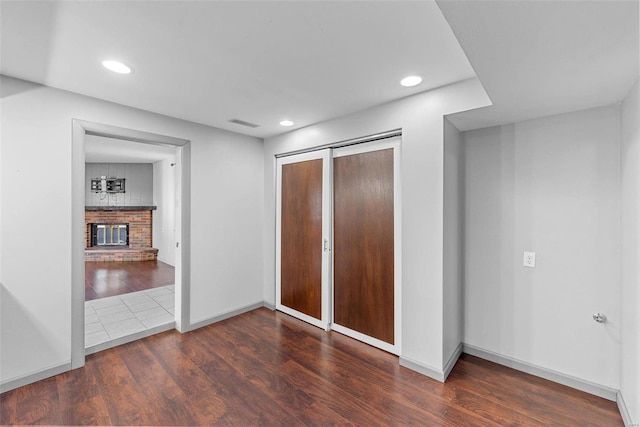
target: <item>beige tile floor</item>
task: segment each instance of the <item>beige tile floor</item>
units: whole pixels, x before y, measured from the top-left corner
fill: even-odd
[[[162,287],[89,301],[85,301],[85,348],[88,353],[110,347],[110,341],[115,345],[127,342],[127,337],[168,326],[173,326],[174,320],[175,286],[171,285]]]

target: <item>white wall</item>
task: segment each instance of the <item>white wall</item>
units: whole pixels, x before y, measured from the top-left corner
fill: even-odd
[[[616,105],[473,131],[464,133],[465,155],[465,343],[521,361],[614,389],[619,388],[620,311],[619,257],[620,253],[620,179],[619,110]],[[523,251],[536,251],[536,269],[522,267]],[[610,321],[599,325],[591,318],[594,312],[604,313]]]
[[[443,294],[443,363],[456,360],[451,358],[456,355],[456,351],[463,339],[463,321],[464,241],[464,155],[462,134],[445,118],[444,123],[444,233]]]
[[[265,214],[264,219],[264,300],[273,305],[275,301],[275,154],[317,146],[395,129],[402,128],[401,159],[402,194],[402,316],[402,358],[414,362],[436,376],[442,373],[443,285],[443,115],[488,105],[489,101],[479,81],[473,79],[420,94],[265,140],[264,169]]]
[[[175,267],[176,238],[175,240],[176,198],[176,168],[171,164],[175,164],[175,155],[169,158],[159,161],[153,163],[153,205],[157,207],[153,212],[153,227],[152,231],[153,247],[158,249],[158,260]]]
[[[191,140],[191,323],[221,315],[232,309],[262,302],[263,147],[262,140],[111,103],[2,76],[1,85],[1,193],[2,213],[0,249],[2,291],[0,337],[0,381],[4,383],[69,362],[71,349],[71,180],[72,122],[73,118]],[[45,232],[59,243],[56,250],[32,243]],[[50,228],[49,223],[57,223],[58,227]]]
[[[621,167],[622,185],[621,234],[622,238],[621,271],[621,378],[620,389],[633,423],[640,424],[640,230],[640,110],[639,106],[640,82],[638,80],[621,105]]]
[[[151,164],[147,163],[86,163],[85,168],[85,206],[151,206],[153,199],[153,168]],[[125,180],[125,193],[112,193],[108,194],[91,192],[91,180],[102,176],[124,178]]]
[[[210,319],[212,314],[218,315],[249,305],[263,302],[262,285],[263,241],[262,243],[264,202],[263,185],[263,145],[261,140],[237,135],[236,138],[225,138],[224,143],[202,144],[192,150],[192,266],[192,280],[197,280],[201,286],[191,292],[191,314],[192,324]],[[260,268],[255,267],[259,260]]]

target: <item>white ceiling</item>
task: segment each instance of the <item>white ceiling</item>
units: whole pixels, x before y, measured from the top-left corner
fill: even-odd
[[[226,2],[218,1],[1,1],[1,73],[7,75],[143,109],[258,137],[265,137],[291,130],[277,124],[285,118],[295,121],[294,129],[475,76],[472,68],[434,0],[416,1],[295,2],[289,1]],[[103,69],[101,61],[108,58],[118,59],[132,66],[136,71],[127,77]],[[424,84],[413,88],[400,87],[399,80],[410,73],[424,76]],[[259,124],[256,129],[228,123],[235,118]]]
[[[85,135],[85,161],[88,163],[152,163],[175,156],[176,148],[171,146],[142,143],[113,138],[91,135]]]
[[[462,131],[610,104],[621,100],[638,76],[638,1],[475,1],[420,1],[292,2],[144,1],[58,2],[0,1],[0,73],[139,108],[258,137],[267,137],[290,130],[277,125],[284,117],[296,121],[294,129],[474,76],[474,68],[495,105],[449,117]],[[134,75],[118,76],[100,67],[104,58],[117,58],[135,67]],[[397,82],[407,74],[422,74],[426,82],[416,88],[402,88]],[[233,117],[262,125],[256,130],[227,122]]]
[[[503,124],[611,104],[623,99],[638,77],[639,45],[638,24],[639,18],[638,1],[438,1],[438,3],[493,102],[493,106],[448,117],[461,131]]]

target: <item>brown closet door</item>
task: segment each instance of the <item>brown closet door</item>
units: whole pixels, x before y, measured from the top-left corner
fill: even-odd
[[[394,193],[393,149],[387,149],[334,158],[334,320],[337,324],[394,345]]]
[[[322,291],[322,181],[323,159],[282,165],[281,196],[281,304],[317,319],[321,319]]]

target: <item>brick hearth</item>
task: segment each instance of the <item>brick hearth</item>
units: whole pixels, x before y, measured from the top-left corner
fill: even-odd
[[[85,207],[85,261],[141,261],[157,259],[157,249],[152,248],[152,211],[156,207]],[[91,247],[91,223],[116,224],[129,223],[129,247]]]

